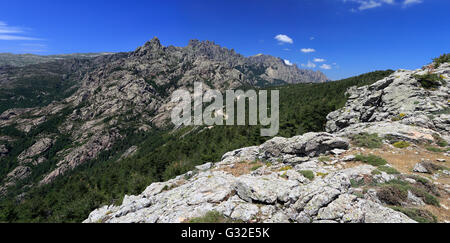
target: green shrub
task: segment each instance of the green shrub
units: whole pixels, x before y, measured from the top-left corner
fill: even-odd
[[[328,175],[330,174],[328,173],[316,172],[318,173],[316,173],[318,177],[322,177],[323,178],[327,176]]]
[[[437,223],[437,218],[433,214],[426,210],[422,209],[410,208],[406,208],[393,206],[392,209],[396,211],[400,212],[406,215],[410,218],[414,220],[419,223]]]
[[[380,171],[386,172],[388,174],[399,174],[401,173],[394,168],[387,166],[379,166],[378,169]]]
[[[383,202],[389,205],[394,205],[401,206],[403,202],[407,201],[408,195],[408,190],[406,186],[404,186],[396,184],[391,184],[393,185],[385,185],[379,189],[378,188],[377,194],[378,198]]]
[[[414,186],[422,189],[429,193],[430,193],[436,196],[441,196],[438,188],[434,183],[427,179],[423,177],[415,175],[409,175],[408,177],[417,181],[419,183],[415,184],[414,185]]]
[[[426,178],[414,175],[413,175],[409,176],[409,177],[421,183],[422,184],[430,184],[430,181],[427,179]]]
[[[350,182],[351,182],[351,186],[354,188],[358,188],[364,185],[364,180],[359,180],[351,179]]]
[[[400,142],[395,142],[393,145],[394,147],[399,148],[406,148],[410,146],[410,143],[409,143],[405,141],[398,141]]]
[[[445,152],[445,150],[438,148],[430,146],[427,146],[426,148],[428,151],[440,153],[438,152]]]
[[[321,162],[329,162],[331,159],[327,156],[321,156],[321,158],[320,156],[318,160]]]
[[[428,74],[420,75],[414,75],[413,77],[420,83],[423,88],[428,89],[433,89],[437,88],[442,85],[445,81],[438,75],[433,73],[426,73]]]
[[[450,53],[448,54],[444,54],[438,57],[433,59],[433,60],[435,64],[435,68],[437,68],[442,64],[448,62],[450,62]]]
[[[291,170],[294,168],[291,166],[285,166],[281,168],[280,171],[286,171]]]
[[[355,161],[360,161],[369,164],[373,166],[382,166],[387,164],[387,161],[380,157],[373,155],[367,155],[369,156],[362,155],[358,155],[355,157]]]
[[[252,167],[251,170],[252,171],[254,171],[262,167],[262,165],[256,165]]]
[[[389,185],[393,185],[408,186],[409,184],[409,183],[403,180],[398,179],[394,179],[384,184]]]
[[[407,116],[405,113],[400,113],[400,114],[392,118],[392,121],[399,121],[403,119]]]
[[[303,175],[305,177],[310,180],[313,180],[315,177],[314,172],[309,170],[302,170],[304,171],[299,171],[299,173]]]
[[[440,204],[438,199],[434,196],[430,194],[424,190],[420,188],[416,187],[411,187],[410,189],[412,193],[419,197],[423,199],[423,200],[426,204],[435,206],[440,207]]]
[[[378,191],[378,196],[380,200],[390,205],[400,205],[407,200],[408,195],[408,191],[410,191],[415,195],[423,200],[426,204],[435,206],[439,207],[440,205],[439,200],[434,196],[427,192],[427,191],[424,187],[417,184],[410,184],[406,181],[400,180],[395,179],[388,182],[382,185],[382,186]],[[433,190],[432,187],[428,189]],[[428,184],[428,182],[425,183]]]
[[[376,169],[377,170],[374,170],[370,173],[373,175],[380,175],[381,174],[380,170]]]
[[[434,132],[433,137],[437,145],[441,147],[445,147],[449,145],[448,144],[439,134],[435,133]]]
[[[353,144],[359,147],[372,148],[381,148],[381,147],[383,143],[382,138],[379,137],[378,134],[374,134],[362,133],[352,137],[352,140]]]

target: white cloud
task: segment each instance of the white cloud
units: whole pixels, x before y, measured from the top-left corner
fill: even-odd
[[[408,6],[412,4],[418,4],[424,2],[421,0],[406,0],[403,2],[403,6]]]
[[[350,11],[353,12],[362,11],[366,10],[380,7],[386,4],[391,5],[397,4],[395,0],[341,0],[345,3],[346,3],[350,2],[355,4],[358,6],[355,8],[351,8]],[[408,1],[415,2],[422,2],[422,0],[403,0],[406,2],[410,2]]]
[[[314,62],[324,62],[327,60],[320,58],[316,58],[315,57]]]
[[[29,37],[22,36],[10,35],[0,35],[0,40],[30,40],[28,41],[37,40],[41,40],[41,39]]]
[[[292,66],[294,64],[292,63],[288,60],[284,60],[284,63],[289,66]]]
[[[12,27],[8,26],[5,22],[1,22],[0,20],[0,34],[10,34],[23,33],[23,29],[22,31],[21,29],[16,27]]]
[[[288,36],[283,34],[278,34],[280,35],[275,36],[275,39],[281,44],[286,44],[284,43],[293,44],[293,39]]]
[[[360,10],[364,10],[374,8],[379,7],[383,4],[381,2],[371,1],[363,1],[359,4],[361,4],[358,9]]]
[[[301,52],[306,53],[311,53],[317,51],[315,49],[311,48],[305,48],[301,49]]]
[[[309,60],[307,64],[301,64],[302,67],[311,68],[315,68],[316,66],[317,65],[312,62],[310,61]]]
[[[315,37],[310,37],[311,42],[313,40],[315,40]]]
[[[41,39],[30,37],[24,36],[21,34],[25,34],[25,29],[23,28],[18,27],[10,26],[6,23],[2,21],[0,21],[0,40],[8,40],[6,41],[15,40],[41,40]]]
[[[332,67],[330,66],[332,65],[324,64],[319,67],[326,70],[330,70]]]

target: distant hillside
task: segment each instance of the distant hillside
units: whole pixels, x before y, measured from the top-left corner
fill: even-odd
[[[76,53],[72,54],[54,55],[45,56],[41,55],[27,54],[18,54],[4,53],[0,53],[0,66],[6,66],[21,67],[29,65],[49,62],[57,60],[66,59],[71,59],[78,58],[76,59],[87,58],[91,58],[100,56],[105,55],[109,55],[113,53],[108,53]]]

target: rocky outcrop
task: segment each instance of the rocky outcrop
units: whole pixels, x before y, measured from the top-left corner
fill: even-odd
[[[262,159],[273,160],[278,160],[280,159],[289,163],[293,163],[302,162],[301,157],[314,157],[334,149],[347,149],[349,146],[349,142],[345,139],[326,133],[308,133],[303,135],[290,138],[283,138],[279,137],[272,139],[260,146],[260,150],[263,151]]]
[[[446,63],[431,72],[444,80],[443,84],[436,89],[424,89],[415,76],[427,74],[430,70],[419,70],[411,71],[401,70],[397,71],[390,76],[377,82],[373,85],[361,87],[354,87],[348,90],[349,100],[345,107],[328,115],[328,122],[326,127],[328,132],[336,132],[351,133],[373,130],[383,135],[397,135],[405,138],[414,140],[419,139],[434,140],[429,136],[435,133],[439,133],[448,140],[450,133],[449,127],[450,121],[450,117],[448,113],[450,94],[450,63]]]
[[[305,69],[300,69],[295,65],[286,65],[282,59],[267,55],[260,54],[255,56],[249,57],[246,63],[251,68],[252,65],[260,69],[265,70],[265,72],[261,72],[260,78],[264,80],[268,80],[273,83],[277,84],[275,83],[282,81],[289,83],[300,83],[317,82],[317,83],[330,81],[325,75],[319,71],[316,72],[311,70]]]
[[[3,157],[7,155],[9,151],[7,147],[5,147],[7,146],[3,144],[1,145],[0,146],[0,157]]]
[[[136,222],[143,223],[173,223],[186,222],[195,217],[201,217],[210,211],[216,211],[230,218],[246,222],[295,222],[306,223],[326,221],[331,222],[364,222],[368,223],[387,222],[415,222],[402,214],[370,201],[356,197],[350,193],[350,178],[345,171],[334,172],[324,178],[319,178],[311,182],[305,178],[294,169],[282,172],[276,171],[277,165],[265,166],[251,174],[236,177],[221,170],[232,165],[228,163],[219,163],[211,170],[200,172],[188,180],[184,175],[164,183],[155,183],[148,187],[140,196],[126,196],[121,206],[105,206],[91,213],[85,223],[105,222],[110,223]],[[288,177],[282,176],[289,173]],[[355,172],[360,168],[354,168]]]
[[[47,151],[51,148],[53,142],[51,138],[42,138],[29,148],[23,152],[18,156],[18,160],[22,162],[23,163],[30,163],[34,158],[35,157]]]
[[[14,182],[17,181],[22,180],[26,178],[31,174],[31,170],[29,167],[23,166],[17,166],[13,171],[8,174],[6,180],[9,184]]]
[[[416,143],[424,143],[433,142],[434,140],[433,134],[438,133],[435,131],[430,129],[417,126],[406,125],[399,122],[373,122],[371,123],[360,123],[352,125],[341,130],[335,133],[338,135],[349,138],[357,134],[366,133],[373,134],[377,134],[381,137],[386,137],[395,140],[399,140],[408,141]]]
[[[247,222],[297,222],[301,223],[342,222],[366,223],[387,222],[415,222],[403,214],[366,199],[359,198],[353,194],[350,181],[370,174],[376,168],[367,165],[345,169],[341,169],[319,162],[315,156],[328,153],[337,148],[345,149],[349,146],[347,140],[325,133],[310,133],[290,139],[275,138],[260,146],[240,149],[225,154],[220,162],[214,164],[210,163],[197,167],[197,171],[192,171],[166,182],[151,184],[141,195],[125,197],[121,206],[105,206],[91,213],[85,223],[105,222],[110,223],[134,222],[145,223],[163,223],[186,222],[195,217],[201,217],[210,211],[216,211],[231,219]],[[237,173],[245,163],[262,165],[250,173]],[[312,169],[317,178],[308,180],[301,172],[306,169]],[[303,156],[303,162],[297,162],[295,167],[291,166],[294,157]],[[261,163],[268,158],[269,163]]]
[[[51,172],[41,180],[40,184],[47,184],[53,181],[57,177],[72,169],[73,169],[91,159],[94,159],[101,152],[110,148],[113,144],[116,139],[119,138],[119,134],[113,131],[111,131],[108,133],[96,135],[92,137],[83,145],[71,151],[57,164],[57,168]]]

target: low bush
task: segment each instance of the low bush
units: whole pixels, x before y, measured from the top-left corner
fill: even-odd
[[[426,204],[435,206],[440,207],[440,204],[438,199],[434,196],[422,189],[417,187],[411,187],[410,189],[413,194],[421,198]]]
[[[395,207],[390,207],[394,210],[402,213],[406,215],[410,218],[414,220],[419,223],[437,223],[437,218],[433,214],[426,210],[413,208],[409,208],[397,207],[393,206]]]
[[[389,205],[393,205],[400,206],[403,202],[407,202],[408,198],[408,190],[416,196],[421,198],[426,204],[435,206],[440,207],[439,200],[433,195],[428,192],[429,187],[427,187],[422,184],[410,184],[404,180],[392,180],[384,184],[378,189],[377,194],[378,198],[383,202]]]
[[[350,182],[351,182],[351,186],[354,188],[358,188],[364,185],[364,183],[365,185],[364,180],[359,180],[351,179]]]
[[[414,75],[413,77],[420,83],[423,88],[428,89],[435,89],[442,85],[444,82],[444,81],[439,75],[432,73],[426,73],[428,74],[420,75]]]
[[[305,177],[310,180],[313,180],[315,177],[314,172],[309,170],[302,170],[304,171],[299,171],[299,173],[303,175]]]
[[[431,146],[427,146],[426,148],[428,151],[440,153],[438,152],[444,152],[446,151],[440,148],[438,148]]]
[[[331,160],[330,157],[326,156],[321,156],[321,158],[320,156],[318,160],[321,162],[329,162]]]
[[[378,169],[380,171],[386,172],[388,174],[400,174],[400,172],[394,168],[393,167],[385,166],[379,166]]]
[[[353,144],[359,147],[372,148],[381,148],[381,147],[383,143],[382,138],[379,137],[378,134],[374,134],[362,133],[352,137],[352,140]]]
[[[433,135],[434,140],[437,145],[441,147],[445,147],[449,145],[448,144],[447,141],[442,138],[439,134],[435,133]]]
[[[258,170],[258,169],[262,167],[262,165],[256,165],[252,167],[251,170],[252,171]]]
[[[406,148],[410,146],[411,146],[411,144],[405,141],[397,141],[399,142],[395,142],[393,145],[394,147],[399,148]]]
[[[380,157],[373,155],[367,155],[369,156],[362,155],[358,155],[356,156],[355,157],[355,161],[361,161],[361,162],[369,164],[373,166],[382,166],[387,164],[387,161]]]
[[[291,170],[294,168],[291,166],[285,166],[281,168],[280,171],[286,171]]]
[[[386,185],[377,190],[377,194],[378,198],[383,202],[389,205],[394,205],[399,206],[403,205],[401,204],[406,201],[408,197],[408,191],[406,187],[397,184],[394,184],[390,185]]]

